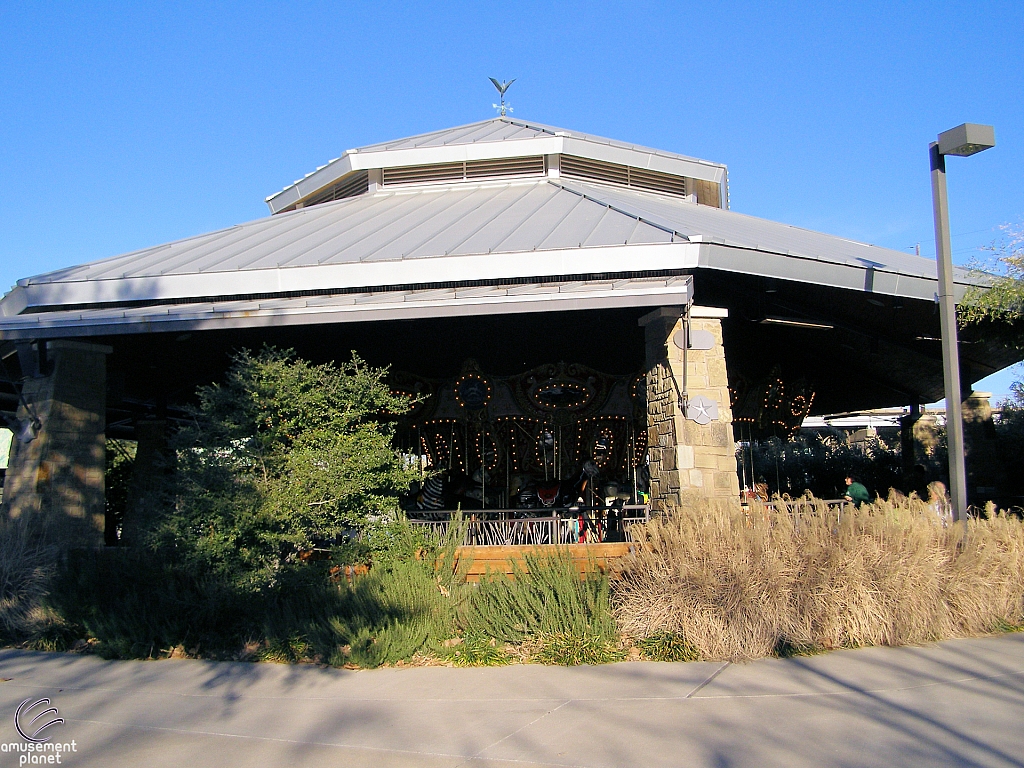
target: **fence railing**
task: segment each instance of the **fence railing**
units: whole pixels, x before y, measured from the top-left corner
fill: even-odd
[[[463,545],[492,546],[596,543],[614,539],[631,541],[631,527],[650,520],[650,507],[646,505],[628,505],[620,508],[617,522],[608,518],[609,509],[603,508],[565,508],[539,511],[509,510],[478,510],[463,512],[463,518],[467,529]],[[426,528],[438,535],[446,534],[455,511],[410,513],[409,524]]]
[[[817,509],[819,505],[824,504],[828,511],[840,514],[846,509],[853,506],[854,502],[843,499],[816,499],[797,498],[797,499],[769,501],[760,501],[756,502],[765,508],[774,511],[785,512],[791,514],[798,514],[811,512]]]

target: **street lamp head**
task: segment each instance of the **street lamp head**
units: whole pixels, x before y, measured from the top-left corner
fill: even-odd
[[[938,135],[938,150],[941,155],[969,156],[995,146],[994,130],[993,126],[966,123]]]

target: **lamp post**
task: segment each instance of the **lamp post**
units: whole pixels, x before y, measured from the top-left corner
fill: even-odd
[[[993,126],[966,123],[939,134],[937,141],[930,144],[931,175],[935,226],[936,251],[938,268],[938,295],[940,314],[949,469],[950,493],[954,521],[965,519],[967,507],[966,470],[965,465],[956,313],[949,227],[945,166],[945,155],[968,156],[995,146]]]

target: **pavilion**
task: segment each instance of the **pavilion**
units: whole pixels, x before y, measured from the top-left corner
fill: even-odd
[[[723,164],[503,117],[349,151],[266,199],[272,215],[231,228],[23,279],[0,300],[0,351],[10,384],[0,403],[20,435],[13,452],[4,501],[9,516],[37,512],[71,522],[80,536],[101,537],[103,528],[104,441],[107,435],[139,440],[139,468],[198,385],[218,379],[235,349],[277,344],[315,361],[347,358],[353,349],[371,364],[391,366],[395,388],[428,396],[398,430],[402,446],[437,468],[459,469],[482,504],[509,504],[532,476],[570,476],[589,458],[619,487],[648,489],[655,509],[672,508],[687,489],[728,497],[739,492],[733,441],[742,434],[786,434],[807,415],[924,403],[943,396],[934,261],[729,211],[728,172]],[[965,386],[1019,359],[1013,351],[967,334],[960,349]],[[956,286],[962,296],[976,278],[960,271]]]

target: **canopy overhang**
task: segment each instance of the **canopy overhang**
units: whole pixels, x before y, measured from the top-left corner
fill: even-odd
[[[666,278],[629,278],[597,280],[570,280],[445,288],[369,291],[320,296],[146,306],[134,309],[115,308],[26,314],[4,321],[2,337],[10,340],[113,335],[294,325],[311,325],[526,313],[575,311],[671,305],[685,306],[693,302],[692,276],[674,276]]]

